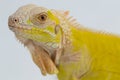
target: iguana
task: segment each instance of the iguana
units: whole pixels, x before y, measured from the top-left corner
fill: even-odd
[[[73,18],[68,15],[70,11],[63,11],[59,10],[49,9],[32,4],[28,4],[19,8],[15,13],[10,16],[9,17],[8,21],[9,29],[13,31],[18,40],[26,46],[29,50],[32,56],[33,60],[40,69],[43,75],[50,74],[57,74],[59,80],[120,80],[120,36],[109,33],[89,29],[77,23]]]

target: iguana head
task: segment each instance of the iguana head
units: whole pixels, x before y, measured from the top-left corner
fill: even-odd
[[[9,17],[8,23],[9,27],[15,34],[18,39],[20,39],[20,40],[24,38],[24,40],[22,40],[24,42],[25,39],[29,39],[33,40],[37,42],[44,43],[46,45],[48,45],[54,48],[58,47],[58,45],[60,42],[60,38],[62,30],[60,28],[60,22],[59,18],[63,18],[62,17],[62,16],[60,17],[60,14],[58,17],[58,12],[54,10],[50,10],[46,8],[35,6],[37,5],[30,4],[19,8],[15,13],[10,16]]]
[[[10,16],[9,17],[8,21],[9,29],[13,31],[15,34],[18,40],[19,40],[24,44],[28,44],[26,45],[32,54],[33,56],[33,59],[37,65],[41,68],[43,74],[45,75],[47,73],[51,74],[56,73],[58,72],[54,65],[54,61],[52,64],[52,60],[54,60],[49,58],[51,58],[53,57],[51,56],[53,52],[54,51],[58,48],[59,42],[60,44],[61,32],[62,30],[60,28],[60,22],[56,14],[56,11],[54,10],[50,10],[46,8],[35,6],[37,5],[29,4],[30,5],[26,5],[19,8],[15,13]],[[29,46],[28,43],[30,41],[32,41],[32,43],[36,43],[32,45],[32,48],[30,44]],[[39,55],[39,56],[38,56],[34,58],[35,55],[32,53],[35,53]],[[42,48],[46,51],[45,52],[41,49],[39,50],[37,47]],[[50,56],[50,57],[47,55],[51,55]],[[37,61],[40,60],[42,61]],[[39,57],[40,55],[40,58]]]
[[[37,58],[42,61],[39,61],[39,63],[35,63],[41,68],[43,74],[50,73],[57,73],[57,69],[55,68],[54,61],[52,64],[53,59],[52,54],[53,56],[56,50],[59,46],[61,42],[62,30],[62,28],[60,27],[63,23],[65,21],[60,19],[64,19],[64,17],[62,17],[67,14],[65,11],[65,14],[63,12],[54,10],[50,10],[46,8],[37,6],[32,4],[31,4],[20,7],[15,13],[14,13],[10,16],[9,17],[8,21],[9,29],[13,31],[15,34],[18,40],[19,40],[24,44],[27,46],[31,53],[34,53],[35,50],[33,50],[34,45],[35,47],[39,46],[45,50],[45,52],[43,51],[38,50],[35,48],[37,51],[35,52],[40,52],[41,59]],[[29,41],[33,41],[31,42],[36,43],[31,47],[30,45],[26,45]],[[49,56],[46,56],[48,55],[50,55],[50,57],[49,59]],[[46,61],[48,62],[45,62],[45,58],[46,58]],[[39,66],[39,65],[43,65],[44,66]],[[36,62],[36,58],[32,58],[35,59]],[[46,71],[45,69],[46,66]]]
[[[39,67],[43,69],[46,66],[49,66],[49,67],[50,68],[45,70],[47,70],[47,73],[55,73],[57,72],[55,66],[53,70],[53,68],[51,68],[55,65],[52,64],[52,56],[59,47],[60,46],[61,48],[61,44],[63,39],[63,30],[68,36],[67,30],[69,30],[70,29],[66,27],[67,19],[65,19],[65,17],[68,13],[68,11],[62,11],[50,10],[46,8],[37,6],[32,4],[28,4],[30,5],[26,5],[19,8],[15,13],[10,16],[9,17],[8,21],[9,29],[13,31],[15,34],[18,40],[20,40],[23,44],[27,44],[30,40],[31,41],[36,44],[32,45],[32,49],[31,50],[31,46],[30,49],[29,49],[32,54],[34,52],[33,47],[34,45],[35,47],[39,46],[39,48],[41,47],[47,52],[41,51],[46,54],[43,55],[50,55],[51,60],[48,58],[50,57],[46,57],[40,54],[42,59],[40,60],[45,61],[44,57],[48,59],[47,60],[50,60],[47,63],[44,64],[44,66],[41,66]],[[51,66],[48,65],[51,64],[53,66]],[[44,62],[43,63],[39,63],[39,64],[43,64]],[[68,37],[69,36],[65,37],[68,38]],[[39,51],[40,52],[38,49],[37,52]],[[46,74],[46,72],[43,73]],[[37,49],[36,47],[35,49]],[[43,71],[45,71],[44,69]]]

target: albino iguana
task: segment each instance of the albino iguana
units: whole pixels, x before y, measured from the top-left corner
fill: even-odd
[[[59,80],[120,80],[120,37],[116,35],[107,33],[103,33],[99,31],[95,31],[90,29],[85,28],[81,25],[78,24],[75,20],[68,16],[69,11],[61,11],[52,9],[48,9],[43,7],[36,6],[38,5],[29,4],[19,8],[16,12],[9,17],[8,23],[10,30],[12,30],[17,38],[19,40],[28,48],[32,56],[33,60],[39,68],[40,68],[43,75],[50,74],[57,74]]]

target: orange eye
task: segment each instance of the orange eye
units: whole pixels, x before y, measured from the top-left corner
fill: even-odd
[[[42,22],[46,21],[47,19],[47,14],[45,13],[40,13],[38,16],[38,20]]]

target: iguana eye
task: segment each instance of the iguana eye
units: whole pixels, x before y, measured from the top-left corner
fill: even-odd
[[[34,14],[31,16],[30,17],[30,21],[34,24],[40,26],[42,25],[43,27],[44,23],[46,23],[48,20],[48,16],[46,12],[40,12],[42,13]]]
[[[45,13],[40,13],[37,18],[39,18],[37,19],[41,22],[45,22],[47,19],[47,14]]]

